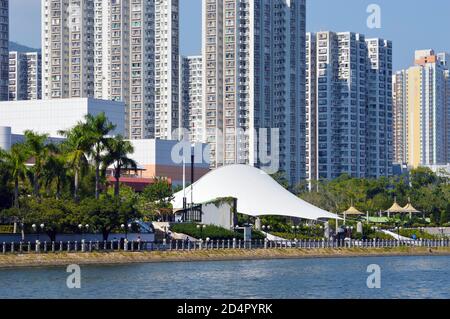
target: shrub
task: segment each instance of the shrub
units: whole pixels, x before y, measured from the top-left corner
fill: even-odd
[[[171,229],[173,232],[185,234],[198,239],[203,239],[210,238],[211,240],[224,239],[226,240],[235,238],[238,239],[243,239],[244,237],[242,231],[236,232],[231,231],[224,228],[212,225],[207,225],[202,230],[197,228],[198,224],[190,223],[180,223],[178,224],[172,224]],[[256,231],[252,231],[252,239],[261,239],[265,237],[261,233]]]

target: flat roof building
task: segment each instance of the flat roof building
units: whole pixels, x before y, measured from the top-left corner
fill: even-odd
[[[174,140],[144,139],[140,140],[130,140],[134,148],[134,153],[129,156],[137,162],[138,166],[142,169],[141,178],[155,178],[159,177],[168,178],[172,181],[172,185],[182,185],[183,179],[183,146],[186,146],[182,142]],[[196,143],[192,149],[194,154],[194,182],[210,171],[209,162],[209,149],[205,143]],[[185,167],[186,185],[190,184],[191,176],[191,162],[190,145],[188,142],[185,149]]]
[[[125,106],[123,102],[117,102],[84,98],[77,98],[75,99],[41,100],[0,102],[0,127],[10,127],[10,134],[15,135],[21,135],[27,130],[32,130],[41,134],[49,134],[50,137],[60,137],[57,131],[69,129],[74,126],[88,114],[96,115],[104,112],[107,117],[116,127],[112,134],[124,134],[125,114]]]

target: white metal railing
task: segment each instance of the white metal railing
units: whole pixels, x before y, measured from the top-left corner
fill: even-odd
[[[240,250],[259,249],[305,249],[309,250],[320,249],[342,249],[359,248],[363,249],[384,248],[411,247],[422,247],[431,248],[450,247],[450,239],[446,238],[427,240],[423,239],[413,240],[404,240],[398,241],[393,239],[371,240],[293,240],[256,240],[246,241],[239,239],[211,240],[204,241],[202,240],[193,241],[183,240],[164,240],[160,242],[132,241],[123,240],[95,241],[70,241],[42,242],[38,241],[32,242],[4,242],[0,244],[0,253],[4,254],[27,253],[66,253],[105,252],[120,251],[131,252],[154,251],[181,251],[204,250],[219,250],[236,249]]]

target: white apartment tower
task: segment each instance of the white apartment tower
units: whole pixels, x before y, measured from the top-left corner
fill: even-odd
[[[203,82],[202,71],[202,56],[189,56],[187,57],[181,57],[180,62],[180,122],[179,127],[188,130],[190,135],[189,138],[191,142],[201,142],[203,138],[203,133],[202,129],[203,125],[202,109],[203,111],[202,94],[202,86]]]
[[[178,121],[179,42],[178,35],[178,0],[43,0],[43,67],[44,98],[91,97],[126,102],[126,133],[131,139],[150,138],[171,138],[172,129],[177,127]]]
[[[11,51],[9,55],[9,100],[34,100],[41,99],[41,80],[42,76],[41,71],[41,54],[37,52],[30,52],[24,53],[15,51]]]
[[[304,177],[305,156],[304,141],[305,92],[304,88],[305,74],[305,31],[306,11],[305,0],[251,0],[247,1],[229,0],[203,0],[203,105],[204,141],[211,145],[211,167],[239,163],[254,165],[263,168],[268,165],[260,154],[270,154],[277,158],[271,159],[279,162],[279,169],[285,173],[289,181],[294,184]],[[278,129],[277,133],[270,129]]]
[[[403,89],[404,100],[395,96],[395,108],[394,113],[399,114],[404,111],[406,113],[403,125],[395,125],[394,135],[398,137],[396,144],[396,158],[400,157],[411,167],[417,167],[421,165],[442,165],[449,162],[449,129],[450,86],[449,71],[448,67],[449,55],[445,53],[436,54],[432,49],[420,50],[415,52],[415,65],[406,70],[400,71],[396,74],[406,74],[401,77],[397,76],[396,83],[397,89]]]
[[[126,113],[126,133],[131,139],[154,138],[154,32],[155,22],[154,1],[136,0],[117,1],[113,0],[95,0],[95,31],[95,59],[96,63],[95,76],[95,94],[96,98],[119,101],[123,101],[127,104]]]
[[[407,163],[406,140],[406,132],[407,116],[408,112],[406,106],[407,97],[406,80],[407,74],[405,70],[400,70],[395,73],[393,77],[393,130],[394,162],[398,164],[403,164]]]
[[[179,128],[179,53],[179,0],[155,0],[155,138],[162,139],[176,139],[180,136],[173,136],[173,132]]]
[[[94,3],[90,0],[42,0],[42,71],[43,99],[94,97]]]
[[[9,0],[0,0],[0,101],[7,101],[9,88],[8,87],[9,81],[8,77],[9,63]]]
[[[368,71],[367,82],[368,102],[366,115],[367,117],[366,151],[367,161],[366,176],[370,178],[379,178],[385,176],[392,176],[393,172],[393,118],[392,85],[392,78],[393,74],[392,69],[393,56],[392,51],[392,41],[375,38],[373,39],[366,39],[366,43],[368,52]]]
[[[387,176],[392,175],[392,59],[392,42],[376,39],[365,39],[364,35],[350,32],[337,33],[333,32],[319,32],[315,34],[307,34],[306,120],[306,152],[307,160],[306,171],[308,180],[328,180],[336,178],[345,173],[353,177],[361,178]]]
[[[42,99],[42,58],[41,53],[37,52],[26,52],[27,68],[27,100],[37,100]]]
[[[26,100],[27,72],[26,61],[26,57],[23,53],[15,51],[11,51],[9,54],[9,101],[22,100]]]

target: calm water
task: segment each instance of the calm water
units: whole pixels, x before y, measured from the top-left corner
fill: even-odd
[[[0,270],[0,298],[184,298],[376,298],[450,298],[450,257],[403,257],[381,258],[368,258],[316,259],[253,261],[142,264],[119,266],[86,266],[81,268],[82,289],[68,289],[66,285],[67,274],[65,267],[22,269],[17,270],[9,269]],[[381,289],[368,289],[366,283],[368,273],[366,272],[368,264],[378,264],[382,270]]]

